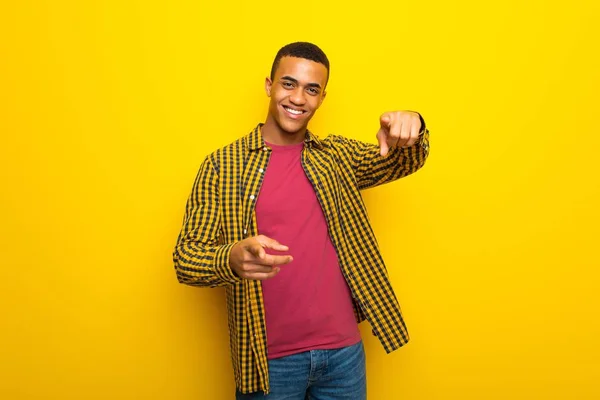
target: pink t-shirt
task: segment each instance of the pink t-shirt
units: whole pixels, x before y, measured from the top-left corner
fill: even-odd
[[[273,278],[262,281],[267,332],[267,352],[270,359],[313,349],[334,349],[354,344],[360,341],[360,335],[353,311],[350,292],[339,265],[336,252],[329,236],[325,218],[313,188],[302,167],[301,156],[304,144],[282,146],[266,143],[273,149],[256,205],[258,233],[272,238],[289,247],[288,253],[267,249],[268,254],[291,254],[294,259],[290,264],[282,265],[280,273]]]

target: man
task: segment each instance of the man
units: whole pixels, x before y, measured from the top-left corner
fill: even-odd
[[[407,343],[409,336],[366,212],[360,191],[407,176],[423,166],[429,152],[429,133],[420,114],[408,111],[385,112],[381,116],[376,146],[333,134],[321,140],[306,128],[325,98],[330,63],[320,48],[311,43],[297,42],[280,48],[264,86],[270,103],[266,121],[257,125],[249,134],[207,156],[201,166],[188,199],[182,228],[173,255],[177,277],[180,283],[194,286],[226,288],[231,355],[238,399],[366,399],[365,355],[357,324],[367,319],[374,333],[388,353]]]

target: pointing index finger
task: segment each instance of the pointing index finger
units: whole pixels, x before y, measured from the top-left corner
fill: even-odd
[[[259,264],[264,265],[273,266],[287,264],[293,261],[293,257],[290,255],[276,255],[266,254],[264,258],[260,260]]]

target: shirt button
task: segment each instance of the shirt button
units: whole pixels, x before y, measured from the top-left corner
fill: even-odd
[[[264,171],[261,167],[259,170],[260,173],[263,173]]]
[[[247,229],[244,229],[243,232],[245,234],[247,234]]]
[[[255,196],[254,195],[250,195],[250,199],[253,199],[251,200],[255,199]]]
[[[269,149],[266,147],[267,146],[263,147],[263,151],[267,151]]]

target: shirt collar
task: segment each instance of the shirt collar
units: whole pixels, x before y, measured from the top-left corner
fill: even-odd
[[[253,130],[253,131],[246,136],[246,140],[249,151],[259,150],[265,147],[265,143],[261,133],[261,129],[264,123],[259,123]],[[307,130],[304,142],[310,148],[313,146],[317,148],[321,148],[322,146],[321,142],[316,135],[307,129]]]

